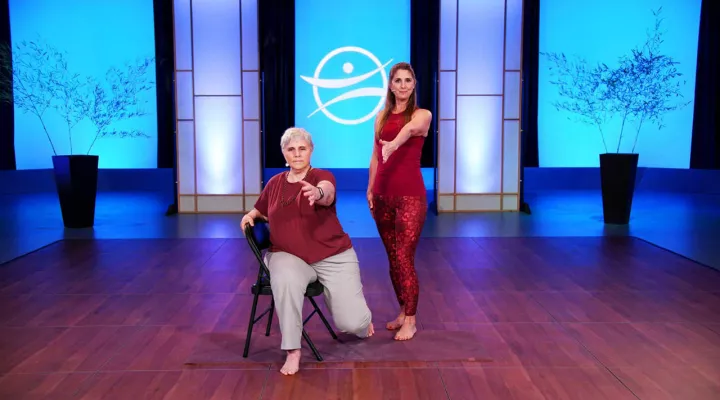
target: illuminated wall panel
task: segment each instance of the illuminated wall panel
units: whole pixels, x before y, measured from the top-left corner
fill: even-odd
[[[458,7],[458,33],[457,44],[458,94],[478,95],[482,94],[487,95],[494,94],[499,95],[503,94],[504,34],[504,18],[505,0],[459,0]]]
[[[241,8],[242,47],[242,54],[243,70],[251,71],[255,71],[259,70],[258,18],[257,0],[252,1],[242,1]]]
[[[178,71],[176,74],[176,100],[177,118],[180,120],[188,120],[192,121],[194,119],[193,90],[193,79],[192,72],[188,71]]]
[[[259,98],[259,72],[243,72],[242,74],[244,95],[250,98]],[[250,119],[259,120],[260,117],[259,112],[259,102],[253,102],[245,101],[243,104],[243,115],[244,119]]]
[[[181,195],[195,193],[195,142],[194,125],[192,121],[179,121],[177,124],[177,143],[178,169],[182,171],[178,171],[178,190]]]
[[[197,196],[197,206],[198,212],[203,213],[234,212],[243,212],[243,198],[240,196],[201,196]]]
[[[503,210],[509,211],[513,211],[517,209],[519,200],[519,195],[503,195],[502,201],[503,203]]]
[[[174,0],[174,13],[178,163],[178,204],[180,213],[220,213],[249,211],[259,196],[261,185],[261,145],[259,123],[260,98],[259,93],[257,0]]]
[[[520,70],[522,58],[522,26],[523,0],[507,0],[505,36],[505,70]]]
[[[520,154],[518,150],[519,146],[520,124],[518,120],[506,120],[504,123],[503,154],[503,172],[502,193],[517,193],[519,188],[519,158]]]
[[[464,194],[487,193],[499,193],[502,167],[502,98],[498,96],[460,96],[457,100],[457,110],[456,187],[456,192]]]
[[[495,211],[501,209],[501,196],[496,194],[484,196],[482,195],[470,195],[458,196],[456,199],[456,211]]]
[[[521,77],[520,72],[513,72],[505,72],[504,107],[504,119],[519,119],[520,115]]]
[[[242,129],[242,99],[237,96],[196,96],[195,100],[196,114],[196,160],[197,194],[220,194],[224,195],[242,193],[243,166],[242,159],[243,150]]]
[[[441,120],[439,123],[438,146],[438,165],[438,189],[440,193],[455,193],[455,149],[456,145],[455,140],[455,121],[451,120]]]
[[[240,5],[238,0],[195,0],[191,2],[192,10],[192,20],[193,57],[194,95],[241,95],[241,78],[238,72],[241,68]]]
[[[196,211],[196,198],[193,194],[193,196],[180,195],[178,203],[178,209],[180,213],[192,213]]]
[[[438,208],[439,212],[451,212],[455,210],[455,197],[452,195],[440,195],[438,199]]]
[[[192,46],[191,23],[190,0],[175,0],[174,5],[174,26],[175,66],[176,70],[192,70]]]
[[[256,202],[259,198],[259,195],[246,195],[245,198],[245,206],[246,210],[249,210],[253,208]]]
[[[440,92],[439,97],[440,103],[445,106],[439,109],[439,116],[440,120],[454,120],[456,117],[455,109],[456,87],[456,73],[452,72],[440,72]]]
[[[457,60],[457,0],[451,1],[442,1],[441,23],[440,47],[439,52],[440,56],[439,65],[440,70],[456,70]]]
[[[519,207],[518,199],[520,162],[521,77],[523,0],[441,0],[440,55],[438,130],[438,208],[440,212],[517,211]]]
[[[258,151],[245,151],[244,164],[243,168],[245,172],[244,193],[258,194],[261,192],[262,166],[261,153]],[[260,125],[260,121],[244,121],[244,148],[251,150],[261,148]]]

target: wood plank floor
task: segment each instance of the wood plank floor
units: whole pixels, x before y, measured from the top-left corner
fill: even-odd
[[[70,240],[59,242],[0,267],[0,398],[15,399],[570,399],[720,399],[720,273],[637,239],[625,237],[538,237],[534,238],[447,238],[423,239],[416,258],[421,287],[418,321],[422,330],[471,331],[481,337],[491,362],[422,362],[309,364],[295,377],[282,377],[274,366],[246,364],[231,367],[193,368],[183,365],[201,332],[231,332],[240,335],[245,331],[250,307],[249,288],[258,269],[243,239]],[[396,313],[383,249],[379,239],[354,239],[360,259],[366,295],[379,327]]]

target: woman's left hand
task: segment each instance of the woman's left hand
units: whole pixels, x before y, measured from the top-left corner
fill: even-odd
[[[303,194],[308,200],[310,206],[313,206],[316,201],[320,199],[320,193],[319,189],[315,186],[308,182],[303,180],[299,182],[303,185],[302,190]]]
[[[382,140],[380,140],[380,143],[382,147],[382,155],[383,163],[387,162],[388,158],[396,151],[398,147],[395,143]]]

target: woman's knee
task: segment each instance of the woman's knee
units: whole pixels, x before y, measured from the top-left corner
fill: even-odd
[[[340,331],[360,335],[365,333],[372,319],[372,315],[368,307],[365,305],[364,307],[337,315],[332,315],[336,326]]]

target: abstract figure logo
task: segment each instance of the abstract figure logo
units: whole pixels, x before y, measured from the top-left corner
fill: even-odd
[[[349,46],[336,49],[325,55],[316,68],[313,77],[300,76],[313,87],[313,95],[318,108],[308,115],[308,119],[320,110],[331,120],[338,123],[348,125],[354,125],[362,123],[372,118],[383,106],[388,83],[388,79],[384,69],[393,60],[391,59],[383,65],[374,54],[360,47]],[[326,63],[336,56],[351,52],[358,53],[365,56],[373,62],[377,68],[361,75],[335,79],[321,79],[320,75]],[[327,106],[360,97],[378,97],[378,103],[374,109],[362,117],[350,120],[341,118],[328,111]],[[381,73],[382,81],[382,87],[366,87],[354,89],[337,96],[323,103],[320,97],[318,88],[331,89],[349,88],[370,78],[377,73]],[[347,74],[351,74],[354,69],[353,63],[347,62],[343,64],[343,71]]]

